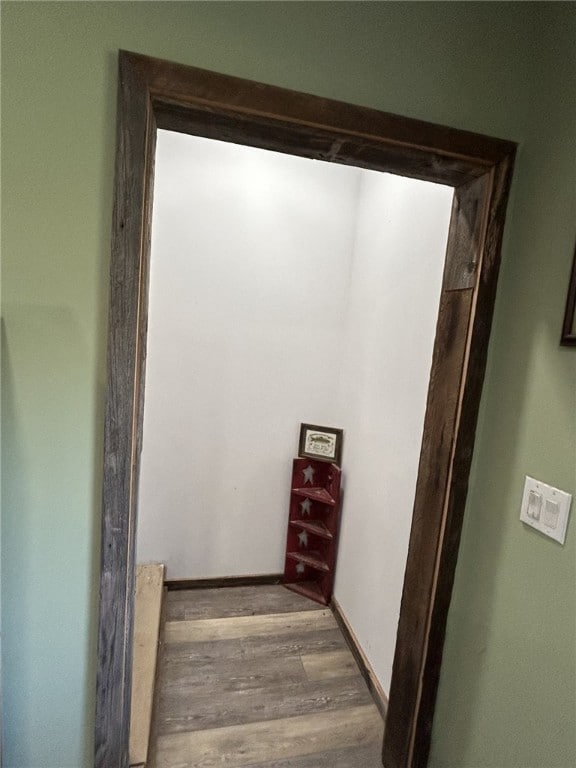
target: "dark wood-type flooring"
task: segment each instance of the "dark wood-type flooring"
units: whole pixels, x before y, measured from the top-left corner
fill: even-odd
[[[150,768],[311,768],[379,768],[384,723],[330,610],[279,586],[256,586],[167,592],[149,762]]]

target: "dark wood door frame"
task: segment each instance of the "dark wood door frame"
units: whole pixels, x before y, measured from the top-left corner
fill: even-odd
[[[383,764],[388,768],[423,768],[427,763],[446,624],[461,530],[497,282],[503,226],[515,152],[513,143],[120,51],[115,195],[113,216],[104,471],[95,759],[96,768],[126,768],[128,764],[135,539],[139,463],[142,435],[151,215],[156,129],[162,128],[451,185],[455,190],[429,389],[384,741]]]

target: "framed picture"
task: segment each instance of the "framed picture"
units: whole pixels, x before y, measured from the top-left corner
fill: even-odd
[[[576,346],[576,248],[574,257],[569,285],[567,300],[561,339],[561,345],[572,345]]]
[[[299,457],[305,457],[328,461],[340,465],[341,461],[343,434],[343,430],[334,428],[302,423],[300,429],[299,449],[298,453]]]

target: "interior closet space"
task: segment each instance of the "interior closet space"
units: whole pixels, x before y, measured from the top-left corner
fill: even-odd
[[[160,130],[156,153],[143,442],[137,522],[137,562],[165,562],[168,579],[200,579],[281,573],[283,569],[292,464],[301,421],[344,428],[342,516],[334,596],[385,692],[389,689],[453,192],[451,187]]]

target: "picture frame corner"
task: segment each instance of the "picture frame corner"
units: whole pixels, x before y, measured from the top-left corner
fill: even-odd
[[[562,329],[560,340],[560,345],[565,346],[576,346],[576,246],[575,246],[568,286],[567,296]]]
[[[298,456],[301,458],[307,458],[335,463],[338,467],[341,464],[343,437],[344,430],[341,428],[331,427],[301,422],[298,449]],[[309,437],[308,432],[313,432],[315,437]],[[310,443],[311,439],[315,442]]]

